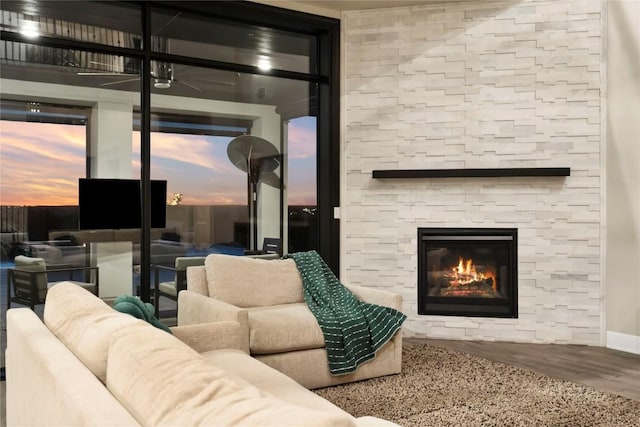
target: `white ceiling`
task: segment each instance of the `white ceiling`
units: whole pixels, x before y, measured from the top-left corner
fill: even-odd
[[[449,4],[468,0],[251,0],[253,2],[315,14],[340,19],[342,12],[353,10],[374,9],[427,4],[449,3]],[[477,1],[486,1],[484,0],[474,0]]]
[[[339,11],[355,10],[370,9],[405,6],[433,3],[450,3],[457,0],[414,0],[410,1],[400,0],[295,0],[294,3],[300,3],[332,10]]]

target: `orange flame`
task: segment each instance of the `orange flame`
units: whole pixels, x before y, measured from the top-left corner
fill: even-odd
[[[452,284],[457,285],[466,285],[478,281],[490,279],[494,290],[496,290],[496,283],[495,274],[492,272],[482,272],[478,273],[472,259],[465,260],[461,257],[459,257],[458,265],[452,269],[454,274]]]

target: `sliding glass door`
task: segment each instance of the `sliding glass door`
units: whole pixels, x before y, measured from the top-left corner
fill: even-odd
[[[246,2],[81,2],[46,2],[4,1],[1,5],[0,40],[2,145],[2,258],[10,266],[16,253],[44,254],[52,262],[82,262],[105,267],[101,277],[101,297],[109,300],[122,293],[132,293],[150,302],[154,285],[154,265],[175,266],[177,257],[202,257],[210,253],[259,254],[268,248],[280,254],[316,249],[337,272],[338,227],[332,212],[338,204],[338,21]],[[140,219],[124,230],[104,222],[90,229],[82,225],[80,179],[135,181],[140,189],[139,199],[124,198],[124,193],[104,194],[107,205],[119,212],[139,212]],[[83,249],[83,256],[68,257],[63,244]],[[115,253],[118,265],[103,264]],[[34,214],[45,207],[56,214]]]

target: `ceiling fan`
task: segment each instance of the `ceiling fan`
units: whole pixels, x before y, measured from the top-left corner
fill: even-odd
[[[173,65],[166,62],[151,60],[151,76],[153,87],[159,89],[166,89],[171,88],[174,83],[182,84],[202,93],[202,89],[193,84],[183,80],[176,79]],[[102,83],[101,86],[108,86],[126,83],[138,80],[141,74],[135,69],[138,67],[133,67],[126,63],[124,67],[125,72],[110,71],[78,72],[77,75],[82,76],[131,76],[128,78],[112,82]],[[234,86],[235,82],[229,81],[211,80],[210,83],[229,86]],[[114,68],[112,64],[101,63],[94,61],[90,61],[90,64],[102,66],[110,68]]]
[[[131,78],[112,82],[102,83],[101,86],[108,86],[131,82],[139,79],[140,75],[140,64],[138,60],[131,59],[122,63],[103,63],[95,61],[89,61],[90,64],[106,68],[107,71],[96,70],[95,72],[78,72],[77,75],[82,76],[131,76]],[[174,83],[180,83],[202,93],[202,89],[193,84],[183,80],[179,80],[175,78],[175,70],[173,64],[162,61],[152,60],[150,75],[154,89],[170,89]],[[167,18],[167,22],[163,23],[152,35],[151,42],[155,50],[161,52],[169,52],[169,38],[161,36],[160,33],[169,27],[182,13],[178,13]],[[220,85],[231,86],[236,85],[235,81],[227,81],[207,79],[206,82]],[[138,38],[133,38],[134,47],[140,48],[143,42]],[[236,73],[236,77],[240,76]]]

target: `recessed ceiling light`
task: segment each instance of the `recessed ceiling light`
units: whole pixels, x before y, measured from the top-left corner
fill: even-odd
[[[258,60],[257,66],[260,70],[264,71],[268,71],[272,68],[270,60],[266,58],[262,58]]]
[[[20,33],[24,36],[28,38],[33,39],[40,37],[39,24],[37,21],[25,20],[21,23],[20,29]]]

